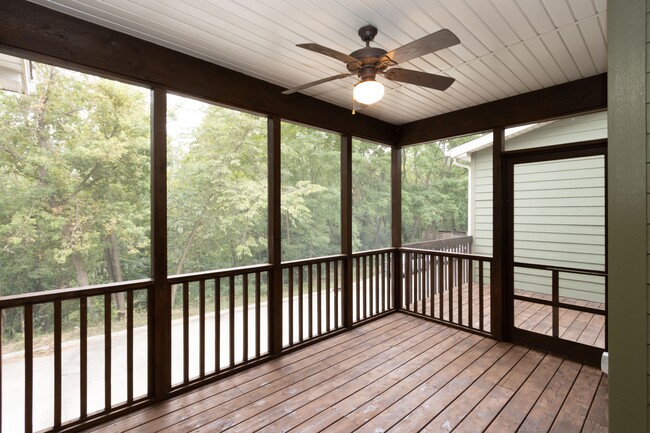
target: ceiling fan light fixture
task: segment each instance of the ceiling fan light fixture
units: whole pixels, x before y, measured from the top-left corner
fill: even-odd
[[[380,82],[373,80],[364,80],[356,84],[353,90],[353,96],[354,100],[362,104],[366,105],[370,105],[377,102],[383,98],[384,94],[384,86]]]

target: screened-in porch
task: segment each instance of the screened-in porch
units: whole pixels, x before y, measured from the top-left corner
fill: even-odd
[[[0,431],[390,431],[608,431],[608,376],[600,370],[601,355],[608,350],[607,195],[607,76],[599,73],[408,122],[393,123],[305,95],[280,95],[282,87],[26,1],[12,0],[0,11],[0,49],[24,83],[0,91],[2,163],[0,305]],[[597,135],[586,137],[567,127],[560,140],[548,140],[538,125],[536,146],[510,147],[510,130],[523,125],[577,124],[585,114],[598,119]],[[540,196],[523,197],[543,206],[518,205],[520,166],[557,163],[552,185],[537,184]],[[564,230],[522,239],[532,211]],[[451,151],[490,135],[490,146],[475,149],[485,158],[462,162]],[[522,250],[539,252],[541,259],[526,261]],[[596,22],[607,12],[593,7]]]

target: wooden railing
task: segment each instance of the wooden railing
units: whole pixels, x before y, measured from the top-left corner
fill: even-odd
[[[342,311],[343,296],[341,291],[344,280],[343,275],[344,255],[333,256],[286,262],[282,263],[283,275],[283,347],[291,347],[317,337],[339,330],[343,327]]]
[[[24,374],[24,393],[22,402],[14,394],[11,399],[0,399],[0,413],[16,415],[23,408],[22,427],[18,417],[12,418],[12,424],[2,421],[5,431],[57,429],[68,424],[77,424],[133,406],[147,398],[151,385],[150,375],[155,361],[147,356],[150,351],[151,315],[147,319],[148,327],[142,332],[134,333],[134,312],[135,298],[151,312],[153,280],[143,280],[132,282],[7,296],[0,299],[0,313],[18,312],[23,318],[23,351],[3,356],[0,344],[0,391],[12,383],[8,380]],[[78,315],[78,328],[64,335],[62,308],[63,302]],[[44,335],[35,335],[35,319],[37,311],[51,313],[51,331]],[[50,362],[43,362],[35,353],[36,339],[45,338],[44,345],[52,342]],[[116,321],[113,298],[116,294],[125,298],[125,314]],[[89,318],[89,301],[100,305],[101,315],[93,319],[92,328]],[[78,354],[78,362],[63,361],[63,345]],[[78,385],[73,381],[63,383],[64,376],[78,376]],[[63,416],[64,412],[78,414],[72,419]],[[44,392],[47,383],[53,383],[51,392]],[[38,406],[38,420],[35,420],[34,405]],[[117,353],[124,351],[125,358],[120,360]],[[70,407],[78,397],[78,407]],[[18,366],[22,355],[23,367]],[[37,357],[39,368],[34,368]],[[90,335],[99,328],[100,332]],[[119,326],[125,330],[115,330]],[[137,351],[139,361],[135,361]]]
[[[354,253],[352,256],[353,300],[352,310],[353,314],[353,322],[357,323],[394,309],[394,291],[392,275],[393,271],[394,249],[387,249]]]
[[[24,408],[23,424],[5,421],[4,431],[57,429],[104,420],[149,403],[155,396],[156,378],[164,367],[171,380],[171,393],[223,376],[323,337],[354,327],[381,315],[400,309],[484,333],[489,333],[489,287],[484,282],[489,258],[406,248],[402,249],[387,248],[283,263],[277,267],[269,264],[167,277],[161,286],[150,280],[0,297],[0,312],[20,312],[24,318],[23,352],[18,362],[15,353],[10,361],[0,352],[0,389],[7,388],[14,364],[18,363],[24,375],[24,395],[20,396],[19,408]],[[159,323],[154,314],[155,286],[165,290],[171,301],[171,326],[163,343],[171,355],[171,366],[161,367],[153,355]],[[42,356],[35,349],[34,321],[43,305],[52,310],[51,353]],[[63,311],[70,310],[70,302],[78,307],[78,333],[65,331]],[[276,314],[280,314],[282,326],[280,352],[270,353],[276,345],[277,331],[271,332]],[[37,385],[52,380],[52,399],[41,398]],[[40,365],[46,357],[53,366],[45,378],[37,377]],[[0,394],[0,410],[8,411],[16,398]],[[78,361],[66,362],[70,345],[77,347]],[[282,291],[282,303],[272,308],[273,293],[275,289]],[[282,286],[273,288],[276,269],[280,269]],[[117,293],[126,300],[120,312],[114,298]],[[89,315],[90,304],[100,308],[101,314]],[[396,270],[398,256],[403,264],[402,276]],[[35,422],[35,414],[46,419]],[[79,407],[70,411],[71,403]]]
[[[442,251],[467,254],[471,254],[471,248],[473,237],[471,236],[457,236],[455,237],[424,241],[403,245],[407,248],[423,249],[425,250]]]
[[[173,295],[173,312],[181,315],[180,319],[172,320],[172,384],[177,387],[183,386],[255,361],[268,354],[269,343],[268,322],[268,284],[271,265],[259,265],[254,266],[175,276],[168,278],[168,286]]]
[[[491,257],[408,248],[400,248],[402,268],[401,309],[453,325],[484,333],[490,334],[490,305],[489,272]]]

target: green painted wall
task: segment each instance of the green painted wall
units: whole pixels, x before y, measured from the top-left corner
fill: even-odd
[[[648,359],[648,295],[650,278],[648,274],[647,195],[650,190],[647,173],[648,163],[646,145],[649,139],[648,132],[647,105],[649,101],[647,79],[650,68],[647,63],[647,14],[650,4],[649,0],[609,0],[608,5],[608,122],[609,129],[608,160],[609,323],[610,382],[610,432],[637,432],[648,431],[648,374],[650,370]]]

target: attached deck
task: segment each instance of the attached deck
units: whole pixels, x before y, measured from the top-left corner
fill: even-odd
[[[146,408],[102,426],[99,432],[146,431],[184,432],[189,431],[270,432],[285,431],[380,432],[384,431],[479,432],[606,432],[608,428],[608,379],[598,369],[524,347],[497,341],[401,313],[395,313],[199,389]]]

